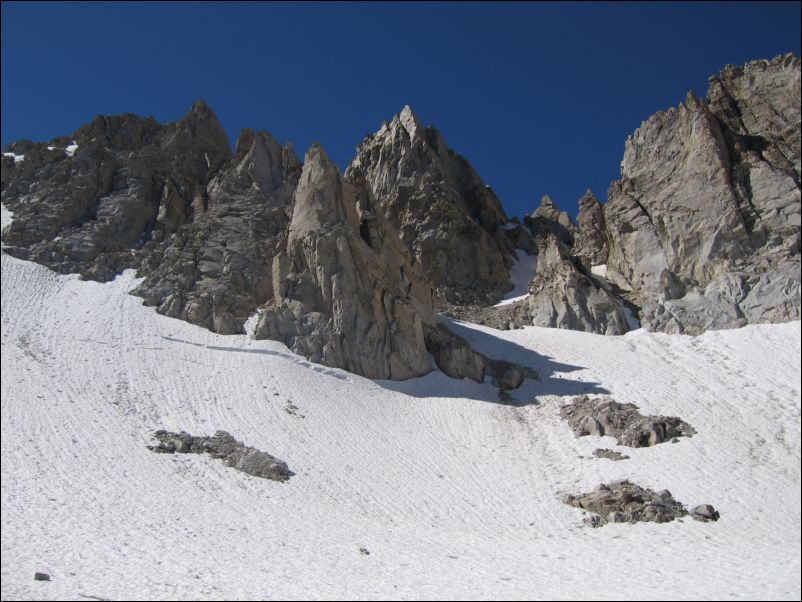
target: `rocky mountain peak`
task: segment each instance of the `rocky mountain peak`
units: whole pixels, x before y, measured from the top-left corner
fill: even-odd
[[[702,106],[706,106],[703,100],[698,97],[693,90],[689,90],[686,95],[685,100],[683,104],[685,108],[690,109],[698,109]]]
[[[574,253],[586,263],[588,267],[606,264],[607,258],[606,224],[603,207],[593,192],[589,188],[579,200],[578,229],[575,239]]]
[[[600,204],[599,200],[589,187],[583,195],[579,200],[579,204],[580,210],[585,209],[601,205]]]
[[[208,107],[204,101],[200,100],[195,103],[187,114],[181,119],[165,126],[164,146],[181,153],[194,152],[197,157],[201,157],[206,161],[208,169],[215,171],[231,158],[230,141],[215,113]]]
[[[409,134],[410,139],[414,139],[423,133],[423,127],[419,119],[410,106],[406,104],[398,115],[399,121]]]
[[[352,187],[341,180],[337,166],[330,161],[322,145],[318,142],[314,142],[306,153],[300,179],[294,197],[294,208],[289,233],[289,240],[293,241],[316,232],[323,231],[335,225],[348,225],[353,232],[358,232],[359,227],[356,212],[356,195]]]
[[[540,205],[532,214],[524,217],[524,222],[529,228],[538,243],[543,243],[549,234],[554,234],[562,243],[570,246],[573,242],[576,226],[568,213],[558,209],[549,195],[543,195]]]
[[[201,114],[208,111],[211,111],[207,104],[205,100],[199,99],[194,102],[191,108],[191,112],[197,114]]]
[[[440,133],[433,127],[424,129],[410,107],[406,106],[389,124],[364,140],[345,173],[345,179],[365,187],[386,219],[395,226],[402,240],[422,265],[442,302],[456,304],[487,304],[499,300],[504,292],[512,287],[508,275],[513,259],[514,246],[503,227],[508,220],[497,197],[465,159],[447,147]]]
[[[300,163],[292,145],[288,143],[282,147],[269,132],[263,131],[257,133],[250,129],[243,129],[238,138],[236,147],[234,172],[239,176],[246,179],[261,190],[267,196],[279,189],[287,180],[291,173],[300,169]]]
[[[249,128],[243,128],[238,136],[235,147],[235,156],[238,158],[242,156],[252,148],[256,135],[253,129]]]

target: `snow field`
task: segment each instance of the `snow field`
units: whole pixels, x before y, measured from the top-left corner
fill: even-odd
[[[81,280],[2,255],[2,599],[80,599],[80,595],[119,599],[571,599],[800,599],[800,323],[755,326],[692,337],[633,332],[618,338],[536,327],[506,332],[454,322],[453,327],[484,353],[533,365],[544,377],[513,392],[516,405],[498,404],[493,386],[449,379],[438,372],[405,382],[375,381],[310,363],[275,342],[220,335],[157,314],[126,292],[136,283],[130,272],[105,285]],[[581,511],[561,504],[562,493],[583,491],[620,477],[654,489],[668,488],[683,504],[711,503],[722,513],[720,522],[584,526]],[[610,437],[576,439],[559,417],[559,407],[580,393],[608,394],[647,413],[679,415],[699,433],[678,443],[633,450],[618,447]],[[296,475],[284,484],[251,477],[204,456],[154,454],[145,448],[159,427],[203,436],[220,429],[287,462]],[[622,462],[587,458],[595,447],[619,449],[632,457]],[[34,570],[51,573],[51,582],[33,582]]]

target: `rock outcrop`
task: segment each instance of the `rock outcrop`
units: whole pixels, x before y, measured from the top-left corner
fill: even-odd
[[[277,339],[311,360],[374,378],[405,379],[431,370],[430,354],[446,373],[480,380],[491,375],[505,391],[520,373],[481,355],[437,325],[435,311],[505,329],[536,325],[619,335],[641,325],[653,330],[695,334],[710,329],[800,318],[800,59],[789,55],[727,68],[711,79],[707,101],[689,94],[684,104],[647,119],[627,142],[619,181],[613,183],[604,208],[589,190],[580,200],[579,227],[546,196],[524,223],[507,218],[496,196],[464,158],[448,148],[438,130],[423,126],[408,106],[360,145],[343,178],[318,145],[311,148],[303,167],[289,144],[282,146],[268,133],[243,130],[232,156],[227,137],[212,111],[200,100],[183,119],[164,125],[137,116],[99,117],[70,136],[39,144],[22,140],[7,147],[2,157],[2,201],[15,218],[2,233],[5,252],[49,266],[56,271],[104,281],[131,267],[144,279],[134,292],[160,312],[226,334],[243,332],[245,321],[259,311],[255,336]],[[512,286],[509,273],[518,248],[540,256],[525,299],[502,306],[493,306]]]
[[[388,221],[398,230],[403,241],[412,252],[433,285],[439,302],[459,305],[476,304],[485,305],[496,302],[512,285],[509,280],[509,269],[514,259],[514,246],[504,228],[508,220],[497,197],[465,159],[447,147],[442,135],[433,127],[424,127],[408,105],[375,134],[367,137],[358,147],[356,156],[345,172],[345,179],[358,185],[364,185],[378,204]]]
[[[605,214],[609,251],[608,267],[641,310],[641,320],[652,330],[696,334],[708,329],[740,326],[747,323],[796,319],[800,317],[800,196],[799,173],[800,141],[800,61],[791,55],[768,61],[757,61],[740,68],[730,66],[711,81],[707,102],[690,94],[681,106],[652,116],[628,139],[622,166],[622,179],[611,186]]]
[[[489,374],[503,391],[517,387],[532,371],[480,355],[435,321],[435,289],[426,270],[429,254],[416,259],[373,190],[386,193],[373,177],[384,167],[357,161],[366,170],[344,180],[318,144],[311,148],[302,167],[290,144],[282,146],[267,132],[242,131],[233,157],[225,134],[211,110],[199,101],[184,119],[165,125],[131,115],[98,118],[72,135],[39,145],[24,141],[8,147],[2,159],[2,200],[16,218],[3,232],[4,251],[42,263],[60,272],[78,272],[87,278],[107,281],[126,268],[136,268],[143,281],[133,292],[160,312],[226,334],[243,332],[244,321],[259,311],[253,336],[279,340],[310,360],[373,378],[406,379],[432,370],[431,356],[448,374],[482,381]],[[508,286],[506,264],[514,244],[501,226],[508,224],[498,201],[464,160],[446,148],[436,129],[422,129],[408,108],[385,129],[392,143],[406,149],[412,140],[419,158],[405,167],[413,170],[411,182],[423,185],[416,202],[437,208],[428,212],[423,240],[437,229],[436,256],[456,240],[457,253],[475,253],[463,258],[461,285],[476,284],[479,299]],[[419,242],[417,249],[429,249],[429,242]],[[407,180],[390,185],[396,192]],[[525,232],[516,236],[526,245]]]
[[[376,210],[368,192],[343,180],[321,146],[316,144],[307,152],[300,180],[294,195],[293,212],[284,249],[274,257],[272,269],[273,296],[261,312],[254,333],[256,337],[281,340],[293,351],[321,364],[338,367],[372,378],[403,379],[425,374],[432,368],[425,344],[425,331],[436,324],[432,290],[402,242]]]
[[[14,212],[15,220],[2,236],[8,253],[45,264],[60,273],[77,272],[88,278],[107,281],[126,268],[136,268],[145,281],[134,292],[163,314],[186,320],[223,334],[242,333],[244,321],[272,296],[272,260],[283,243],[290,220],[292,196],[302,169],[291,145],[280,146],[269,133],[243,130],[232,158],[227,137],[213,112],[200,100],[182,120],[165,125],[128,114],[118,117],[99,117],[69,137],[59,138],[45,144],[16,143],[10,152],[24,154],[25,160],[15,162],[4,156],[2,197],[5,205]]]
[[[572,250],[574,254],[581,258],[587,268],[607,264],[608,253],[606,233],[606,223],[603,206],[589,188],[584,195],[579,199],[578,230],[574,235],[575,243]]]
[[[617,451],[604,448],[598,448],[593,450],[593,457],[598,458],[609,459],[615,461],[622,461],[630,458],[630,457]]]
[[[461,337],[453,333],[444,324],[438,324],[436,328],[427,330],[426,345],[441,370],[450,377],[461,379],[467,377],[477,382],[483,383],[485,376],[489,376],[498,388],[501,395],[508,390],[517,389],[527,379],[539,380],[539,375],[534,369],[502,360],[492,359],[477,352]]]
[[[200,100],[182,120],[161,126],[152,118],[145,119],[131,114],[115,117],[99,117],[72,135],[41,144],[20,141],[8,147],[8,152],[25,156],[24,160],[16,161],[4,155],[2,165],[2,203],[15,214],[15,221],[2,233],[8,254],[39,262],[61,273],[77,272],[95,280],[109,280],[124,269],[138,265],[138,252],[146,241],[168,237],[183,220],[192,219],[195,205],[205,202],[207,181],[230,157],[228,138],[211,110]]]
[[[244,130],[238,139],[235,157],[221,168],[208,184],[204,197],[197,200],[193,208],[193,219],[188,221],[178,210],[180,202],[162,204],[164,218],[177,223],[173,234],[166,238],[145,243],[139,270],[146,279],[134,292],[163,314],[192,322],[222,334],[241,333],[248,317],[273,296],[272,260],[284,246],[292,212],[292,198],[301,173],[301,165],[291,145],[281,146],[269,133]]]
[[[700,100],[691,92],[679,107],[653,115],[628,139],[621,167],[622,178],[610,187],[608,203],[603,208],[590,190],[580,199],[579,228],[546,197],[539,208],[524,220],[541,247],[537,275],[530,285],[528,309],[522,319],[520,308],[480,311],[482,324],[527,323],[614,334],[639,326],[658,331],[697,334],[710,329],[737,327],[750,323],[783,321],[800,318],[800,111],[800,60],[789,54],[770,61],[755,61],[743,67],[727,66],[720,75],[711,78],[707,100]]]
[[[646,447],[673,440],[681,436],[692,436],[696,432],[690,425],[676,417],[641,415],[634,404],[621,404],[610,398],[605,397],[592,399],[584,395],[576,398],[569,404],[561,407],[561,417],[567,422],[577,437],[588,435],[614,437],[620,445],[631,447]]]
[[[526,304],[529,323],[536,326],[565,328],[613,335],[626,333],[630,329],[625,305],[590,273],[586,273],[582,265],[553,233],[548,235],[538,255],[537,273],[530,283]]]
[[[583,519],[585,523],[595,527],[600,527],[609,523],[624,523],[647,522],[665,523],[689,515],[688,511],[681,503],[674,499],[669,490],[656,492],[625,480],[599,485],[594,492],[576,495],[569,494],[563,497],[563,502],[571,506],[591,512],[593,516]],[[693,518],[700,520],[718,520],[718,514],[712,506],[707,505],[703,507],[697,506],[693,512]]]
[[[552,200],[548,195],[543,195],[540,206],[531,214],[524,218],[524,224],[528,226],[534,237],[537,244],[541,245],[548,239],[549,235],[554,235],[560,242],[569,247],[573,245],[576,232],[576,227],[568,213],[557,208]]]
[[[206,453],[215,459],[221,459],[225,465],[254,476],[283,482],[288,480],[294,473],[290,470],[285,462],[267,453],[239,442],[231,435],[224,431],[217,431],[214,436],[208,437],[193,436],[185,432],[176,433],[163,430],[154,432],[154,437],[159,443],[148,448],[157,453],[194,453],[199,454]]]

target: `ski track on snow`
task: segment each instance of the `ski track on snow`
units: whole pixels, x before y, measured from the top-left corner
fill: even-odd
[[[752,326],[694,337],[634,332],[615,338],[539,327],[505,332],[458,323],[454,326],[482,352],[511,360],[526,354],[544,378],[513,393],[513,404],[497,404],[493,386],[448,379],[439,372],[401,383],[376,381],[306,362],[276,342],[220,335],[159,315],[126,292],[136,282],[129,272],[108,284],[85,282],[2,255],[2,599],[375,599],[799,599],[800,591],[800,323]],[[559,417],[559,407],[583,391],[608,392],[621,402],[638,404],[642,412],[681,416],[699,433],[678,443],[627,451],[630,461],[587,460],[595,446],[620,449],[612,438],[575,438]],[[721,513],[721,521],[584,527],[580,510],[561,504],[562,493],[587,491],[600,483],[622,477],[655,489],[667,488],[684,504],[712,503]],[[208,435],[219,429],[286,461],[296,474],[285,484],[249,477],[205,456],[154,454],[145,448],[158,428]],[[51,573],[51,582],[33,582],[34,570]]]

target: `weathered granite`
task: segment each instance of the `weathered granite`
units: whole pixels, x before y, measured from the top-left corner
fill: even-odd
[[[611,186],[605,212],[610,270],[618,276],[642,310],[641,320],[648,329],[696,334],[711,328],[737,327],[746,323],[800,319],[800,187],[799,183],[800,129],[800,61],[789,54],[770,61],[755,61],[743,67],[726,67],[719,76],[712,78],[707,102],[690,94],[681,106],[653,115],[628,139],[622,166],[622,179]]]
[[[569,425],[577,437],[589,435],[614,437],[620,445],[632,447],[647,447],[668,441],[681,436],[692,436],[696,432],[691,426],[677,417],[657,416],[645,416],[640,414],[635,404],[622,404],[609,397],[593,398],[583,394],[561,408],[561,416]]]
[[[424,128],[409,106],[405,108],[374,135],[366,137],[357,150],[357,154],[345,172],[345,180],[365,186],[423,268],[424,273],[433,284],[439,302],[486,305],[498,301],[512,286],[509,279],[509,269],[514,259],[514,245],[504,228],[508,220],[497,197],[465,159],[447,147],[441,133],[431,126]]]
[[[258,477],[279,481],[287,481],[294,473],[290,471],[286,463],[265,452],[252,447],[246,446],[224,431],[217,431],[213,437],[205,437],[193,436],[185,432],[176,433],[163,430],[159,430],[154,433],[154,437],[159,443],[148,448],[157,453],[207,453],[213,458],[222,460],[225,465]]]

